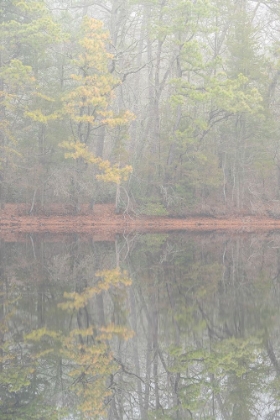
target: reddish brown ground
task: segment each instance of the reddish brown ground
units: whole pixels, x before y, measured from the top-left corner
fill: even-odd
[[[7,240],[11,240],[21,234],[30,233],[54,233],[58,234],[79,233],[89,234],[93,237],[101,240],[113,240],[116,233],[127,233],[135,231],[140,232],[164,232],[176,230],[203,231],[224,230],[246,232],[265,231],[280,229],[280,219],[256,216],[241,216],[217,218],[197,217],[192,217],[181,219],[165,217],[157,217],[121,215],[115,215],[113,204],[96,204],[93,211],[90,211],[87,206],[82,207],[79,215],[73,215],[72,209],[58,205],[52,205],[49,209],[30,216],[24,204],[6,204],[4,209],[0,210],[0,238]]]

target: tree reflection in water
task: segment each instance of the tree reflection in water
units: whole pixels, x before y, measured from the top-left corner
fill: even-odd
[[[280,415],[280,346],[279,323],[280,237],[278,233],[256,236],[247,234],[231,236],[223,234],[181,234],[145,235],[108,242],[94,243],[83,237],[70,237],[58,243],[55,238],[27,237],[24,242],[12,243],[1,242],[0,364],[0,401],[1,419],[152,419],[277,419]]]

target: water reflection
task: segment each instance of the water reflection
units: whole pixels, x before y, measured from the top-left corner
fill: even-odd
[[[56,241],[56,237],[27,236],[17,243],[0,242],[0,401],[1,419],[142,419],[280,419],[280,326],[279,322],[280,234],[254,235],[197,234],[181,233],[165,235],[137,235],[117,238],[115,242],[94,242],[88,238],[75,236]]]

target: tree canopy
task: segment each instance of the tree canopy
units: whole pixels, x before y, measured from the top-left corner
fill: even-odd
[[[273,2],[211,0],[207,1],[171,0],[146,2],[117,0],[87,4],[79,0],[74,3],[66,0],[59,4],[51,0],[11,1],[0,3],[0,35],[1,39],[0,62],[0,170],[1,202],[27,202],[32,211],[51,202],[67,202],[78,212],[81,204],[116,200],[116,208],[127,208],[128,199],[136,211],[176,214],[200,213],[223,214],[230,211],[277,214],[279,193],[278,110],[279,48],[279,7]]]

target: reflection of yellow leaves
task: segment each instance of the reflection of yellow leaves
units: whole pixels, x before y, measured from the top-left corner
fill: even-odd
[[[116,367],[113,356],[107,343],[95,340],[84,340],[84,344],[81,344],[77,337],[85,337],[93,332],[93,328],[89,328],[82,330],[74,329],[69,336],[64,338],[64,343],[62,350],[63,357],[73,362],[73,367],[69,373],[69,377],[73,378],[72,388],[75,394],[79,396],[80,403],[78,408],[82,411],[85,418],[92,418],[96,416],[104,415],[106,410],[105,399],[111,395],[111,391],[107,384],[109,376],[116,371]]]
[[[96,295],[104,291],[108,291],[111,287],[120,288],[123,284],[123,286],[127,286],[131,285],[131,280],[128,276],[126,271],[122,271],[118,268],[111,270],[106,270],[100,271],[96,273],[96,277],[100,279],[94,286],[86,288],[82,293],[72,292],[68,293],[64,293],[64,297],[68,300],[67,301],[59,304],[59,307],[65,310],[78,310],[86,305],[89,300]]]
[[[30,333],[25,335],[25,340],[35,341],[39,341],[44,337],[49,337],[55,339],[59,339],[60,337],[60,333],[52,330],[49,330],[44,327],[45,328],[42,328],[34,330]]]
[[[85,418],[90,419],[95,418],[98,416],[105,416],[106,412],[106,407],[104,403],[105,399],[109,397],[112,393],[112,391],[108,389],[104,383],[104,380],[98,377],[95,381],[94,387],[90,386],[93,384],[87,384],[80,388],[78,392],[77,391],[78,395],[82,396],[83,400],[81,404],[79,405],[79,409],[82,411]]]
[[[46,95],[41,92],[36,91],[34,94],[35,97],[43,99],[49,102],[55,102],[54,98],[50,97],[51,96]]]
[[[65,292],[64,294],[64,298],[69,299],[65,302],[61,303],[58,305],[61,309],[68,310],[77,310],[85,306],[88,300],[93,297],[96,293],[95,288],[87,288],[82,294],[75,292],[69,293]]]
[[[128,286],[132,284],[132,282],[128,275],[127,271],[122,271],[118,268],[115,269],[99,271],[94,274],[98,277],[103,278],[107,285],[110,285],[119,286],[122,284],[126,286]]]
[[[94,331],[94,328],[92,327],[90,327],[86,329],[73,329],[70,334],[70,337],[74,337],[79,335],[80,336],[85,337],[93,335]]]
[[[43,358],[47,356],[52,353],[53,353],[53,348],[51,348],[37,352],[36,353],[33,357],[34,360],[38,360]]]
[[[122,339],[127,340],[133,337],[135,332],[121,325],[110,324],[108,325],[99,329],[103,333],[99,335],[98,335],[97,339],[102,341],[103,340],[110,340],[115,335],[120,336]]]

